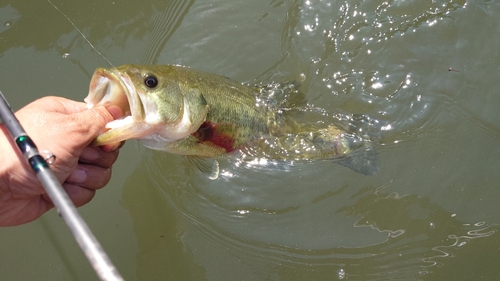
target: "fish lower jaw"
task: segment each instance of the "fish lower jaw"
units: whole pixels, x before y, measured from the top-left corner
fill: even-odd
[[[105,127],[108,129],[114,129],[124,127],[133,123],[133,117],[131,116],[126,116],[125,118],[117,119],[107,123]]]
[[[109,144],[113,144],[130,139],[140,139],[155,135],[158,130],[158,126],[150,125],[145,122],[136,119],[132,116],[129,115],[124,117],[107,123],[105,127],[108,130],[100,135],[93,141],[92,145],[99,146]]]

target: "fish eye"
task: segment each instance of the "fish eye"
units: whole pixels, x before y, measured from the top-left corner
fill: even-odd
[[[158,84],[158,79],[153,75],[147,75],[144,80],[144,84],[149,88],[155,88]]]

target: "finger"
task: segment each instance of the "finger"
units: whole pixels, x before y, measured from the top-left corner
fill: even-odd
[[[125,143],[125,141],[123,141],[118,143],[112,144],[107,144],[100,147],[106,152],[111,152],[116,151],[122,147]]]
[[[112,151],[105,151],[103,147],[97,147],[88,146],[82,153],[79,160],[80,163],[95,165],[104,168],[110,168],[116,160],[118,156],[119,152],[118,150]]]
[[[111,115],[113,116],[114,120],[118,119],[124,116],[124,112],[123,111],[120,107],[115,105],[112,105],[106,108]]]
[[[51,97],[57,99],[65,108],[66,109],[65,113],[68,114],[72,114],[82,112],[86,110],[86,104],[82,102],[79,102],[63,98],[55,97]]]
[[[119,107],[115,105],[112,105],[106,108],[111,115],[113,116],[114,120],[118,119],[124,116],[124,114],[123,110]],[[109,144],[102,146],[102,147],[104,151],[109,152],[117,150],[123,146],[124,144],[124,142],[119,142],[121,143]]]
[[[76,168],[70,175],[66,180],[65,183],[71,184],[75,184],[85,188],[92,189],[99,189],[105,186],[109,181],[111,177],[111,168],[103,168],[96,166],[83,164],[79,164]]]
[[[91,201],[94,196],[96,191],[92,189],[87,189],[75,184],[65,183],[63,186],[66,192],[76,207],[79,207],[86,204]]]
[[[106,130],[106,124],[116,119],[114,117],[105,107],[99,106],[98,107],[94,107],[88,110],[77,113],[80,119],[82,124],[86,124],[87,128],[87,132],[86,136],[88,143],[100,134],[104,133]],[[116,112],[113,113],[116,114]]]

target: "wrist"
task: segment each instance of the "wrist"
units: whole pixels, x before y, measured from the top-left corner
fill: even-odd
[[[10,183],[10,175],[12,171],[13,162],[15,162],[14,153],[14,147],[12,146],[13,142],[11,139],[11,136],[6,127],[4,123],[0,123],[0,153],[1,157],[0,166],[0,192],[5,193],[9,189]]]

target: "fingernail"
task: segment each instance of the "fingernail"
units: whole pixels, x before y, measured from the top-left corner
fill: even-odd
[[[84,160],[91,161],[98,159],[100,156],[99,148],[97,147],[87,147],[82,153],[80,157],[80,158]]]
[[[107,107],[107,109],[113,117],[115,120],[124,116],[124,112],[123,111],[120,107],[115,105],[110,105],[112,106]]]
[[[125,142],[122,142],[118,143],[105,145],[101,147],[104,152],[111,152],[116,150],[122,147],[124,143]]]
[[[78,168],[76,168],[67,179],[69,182],[76,183],[83,183],[87,178],[87,173],[84,169]]]

